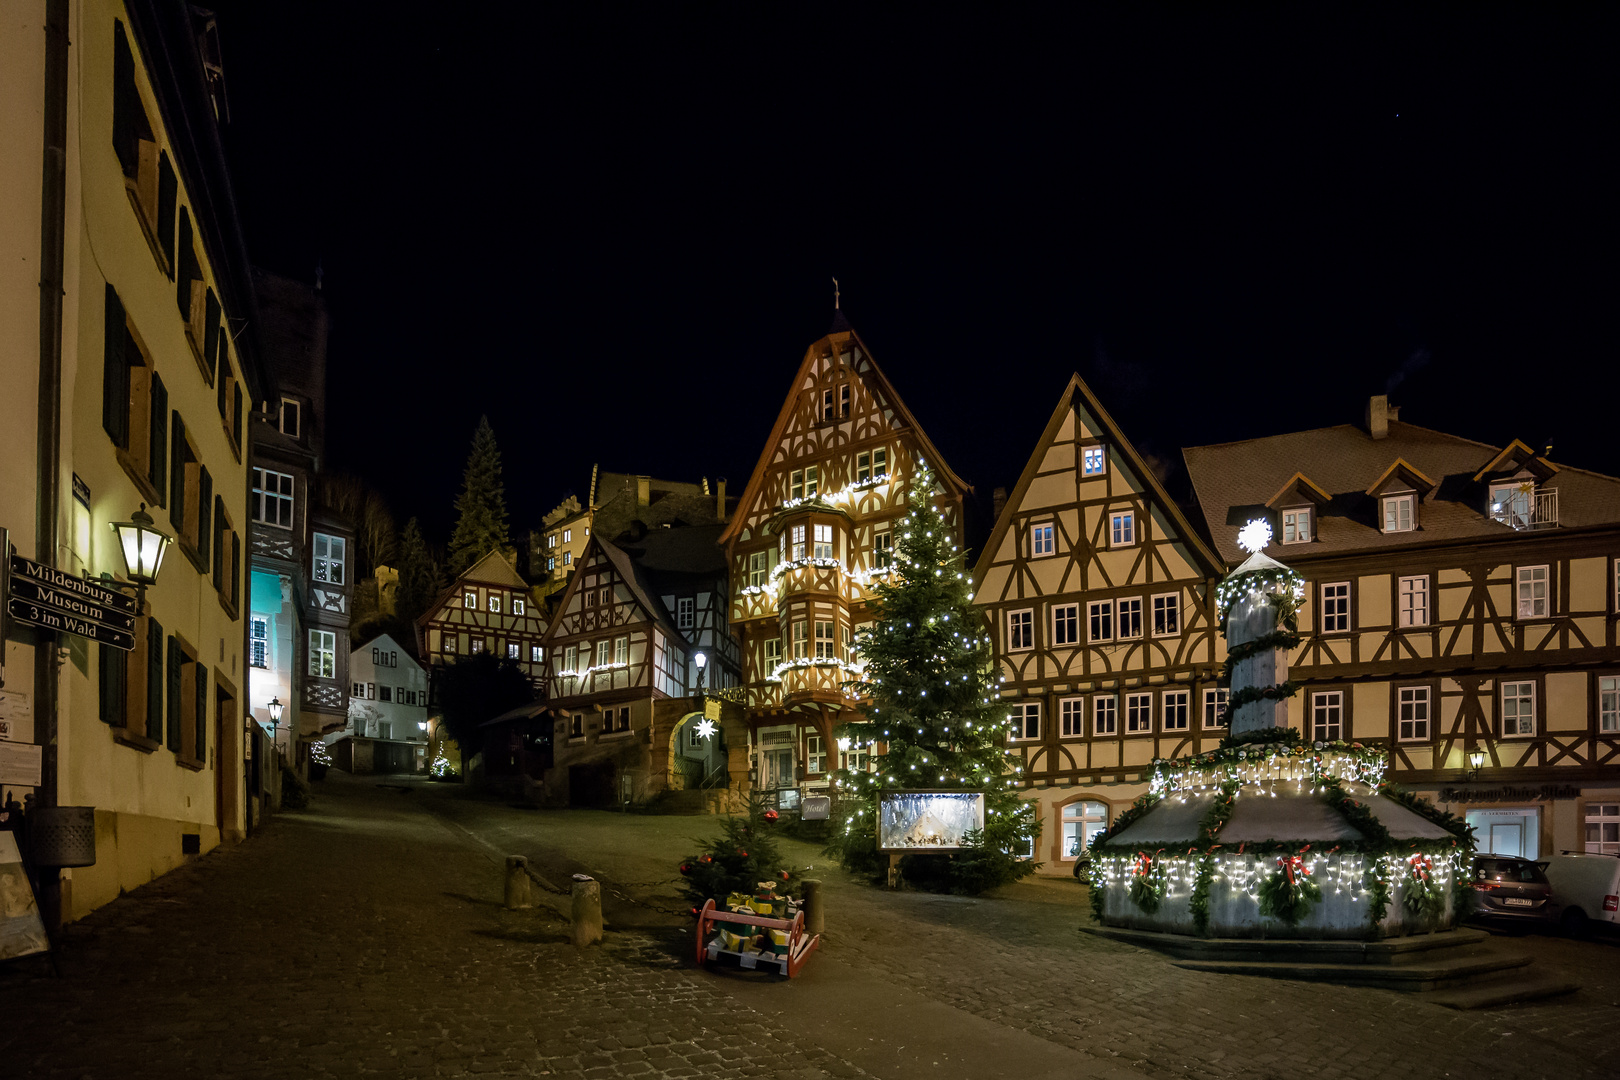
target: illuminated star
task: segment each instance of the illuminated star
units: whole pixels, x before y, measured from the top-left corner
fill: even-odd
[[[699,736],[706,739],[712,737],[716,731],[716,727],[712,720],[705,718],[696,725],[696,731]]]
[[[1241,528],[1237,540],[1240,547],[1251,553],[1259,552],[1269,544],[1272,538],[1272,528],[1268,521],[1262,518],[1257,518],[1251,520]]]

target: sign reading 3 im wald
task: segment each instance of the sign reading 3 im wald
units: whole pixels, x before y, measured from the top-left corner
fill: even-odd
[[[134,599],[116,591],[13,554],[10,558],[10,595],[6,608],[13,618],[49,629],[74,634],[126,651],[135,648],[136,603]]]

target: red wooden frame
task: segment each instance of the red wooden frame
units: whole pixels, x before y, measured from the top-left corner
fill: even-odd
[[[741,962],[753,956],[751,967],[757,968],[763,964],[776,965],[787,978],[796,976],[811,953],[819,947],[820,935],[805,934],[803,911],[797,912],[792,920],[718,910],[710,898],[699,912],[696,933],[696,958],[699,966],[719,955],[737,957]],[[714,923],[727,922],[765,929],[785,930],[789,932],[788,953],[784,956],[747,954],[717,948],[711,949],[707,939]]]

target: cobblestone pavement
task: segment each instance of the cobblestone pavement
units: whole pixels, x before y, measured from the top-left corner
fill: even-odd
[[[792,1003],[852,990],[833,975],[846,969],[906,1000],[930,1002],[1031,1046],[1073,1054],[1071,1075],[1236,1078],[1443,1076],[1485,1071],[1516,1078],[1620,1075],[1620,1054],[1611,1035],[1620,1014],[1620,948],[1534,937],[1507,943],[1584,982],[1581,994],[1543,1004],[1461,1014],[1398,993],[1185,972],[1154,954],[1080,934],[1084,891],[1069,880],[1020,885],[979,901],[872,890],[826,868],[813,845],[783,842],[827,882],[829,946],[792,986],[771,986],[694,971],[669,868],[711,824],[704,819],[516,810],[437,785],[370,786],[333,774],[308,811],[286,815],[246,844],[210,855],[123,898],[66,931],[62,980],[45,977],[27,963],[0,969],[0,1067],[9,1075],[69,1078],[415,1076],[858,1077],[873,1061],[825,1023],[796,1021]],[[550,907],[510,914],[499,906],[498,854],[523,853],[553,882],[584,869],[603,877],[611,932],[604,947],[579,952],[566,942],[566,923]],[[873,1069],[878,1076],[991,1074],[921,1061],[918,1067]],[[897,1027],[896,1038],[921,1042],[929,1034]]]
[[[1090,918],[1083,888],[1072,880],[1042,879],[975,900],[870,889],[825,866],[815,846],[786,842],[783,847],[817,867],[828,898],[828,953],[914,992],[1073,1049],[1081,1057],[1117,1061],[1151,1077],[1292,1079],[1303,1073],[1327,1078],[1436,1077],[1486,1073],[1524,1078],[1620,1076],[1620,946],[1539,936],[1498,939],[1497,948],[1533,955],[1537,972],[1560,972],[1584,985],[1576,995],[1494,1010],[1457,1012],[1399,992],[1186,971],[1150,952],[1077,932]],[[438,812],[471,817],[473,827],[520,851],[527,836],[531,855],[575,868],[612,867],[621,882],[638,875],[651,905],[673,903],[655,880],[687,849],[678,839],[702,831],[701,819],[646,818],[577,811],[525,819],[520,811],[442,802]],[[611,856],[601,853],[608,829],[616,839]]]

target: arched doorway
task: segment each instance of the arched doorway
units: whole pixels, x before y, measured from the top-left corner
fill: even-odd
[[[668,788],[672,790],[700,790],[724,789],[729,786],[728,753],[723,726],[718,720],[708,717],[700,710],[684,714],[676,724],[670,736]]]

